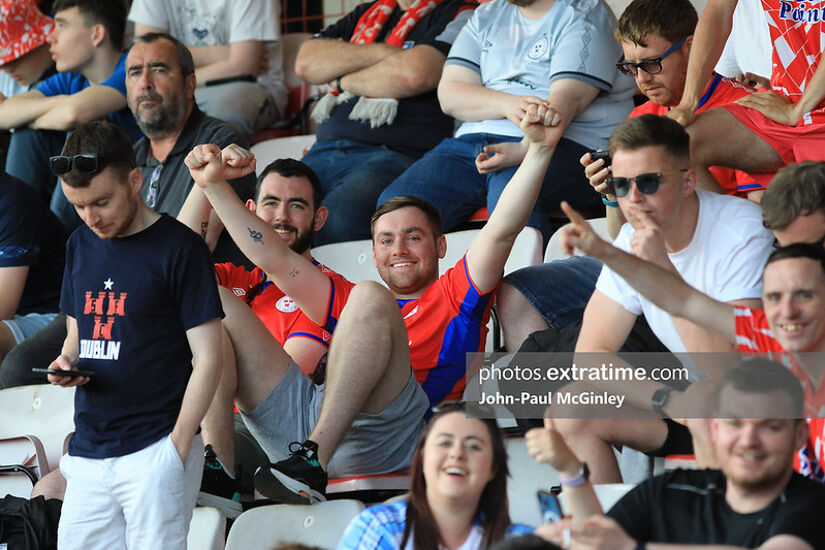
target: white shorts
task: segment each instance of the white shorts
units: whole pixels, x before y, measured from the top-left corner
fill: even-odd
[[[67,482],[58,531],[58,550],[133,550],[142,549],[185,550],[189,525],[200,484],[204,460],[201,435],[195,435],[184,465],[169,435],[143,449],[120,457],[96,459],[65,455],[61,458],[60,469]]]

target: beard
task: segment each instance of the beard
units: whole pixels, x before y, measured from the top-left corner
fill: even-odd
[[[177,98],[171,98],[165,102],[162,96],[154,92],[146,92],[138,96],[130,108],[141,131],[151,139],[165,137],[177,129],[181,122],[185,113],[184,102]],[[148,99],[156,102],[155,107],[140,109],[141,102]]]
[[[292,251],[298,254],[301,254],[310,248],[312,245],[314,237],[314,230],[311,226],[307,231],[303,232],[298,231],[295,227],[288,224],[275,224],[271,226],[275,229],[285,229],[295,233],[295,240],[288,246]]]

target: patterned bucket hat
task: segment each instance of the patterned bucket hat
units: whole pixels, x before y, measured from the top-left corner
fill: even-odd
[[[32,0],[0,0],[0,66],[17,59],[44,43],[54,24],[52,20],[41,13]]]

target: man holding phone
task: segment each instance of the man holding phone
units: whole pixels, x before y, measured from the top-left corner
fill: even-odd
[[[51,170],[62,179],[63,192],[85,222],[69,239],[60,308],[67,314],[67,336],[60,355],[49,367],[58,371],[90,370],[95,376],[48,375],[52,384],[78,387],[75,397],[75,432],[59,467],[67,483],[58,534],[59,549],[146,547],[183,550],[203,467],[203,451],[198,427],[214,393],[220,370],[222,312],[208,250],[199,237],[177,221],[148,209],[139,196],[142,180],[129,139],[109,122],[92,122],[79,127],[68,139],[61,156],[51,157]]]

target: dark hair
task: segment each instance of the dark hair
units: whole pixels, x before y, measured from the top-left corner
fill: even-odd
[[[804,419],[804,393],[799,380],[787,367],[775,361],[763,358],[755,358],[745,360],[735,367],[725,372],[717,388],[716,403],[718,408],[721,404],[721,397],[723,389],[728,386],[746,393],[768,393],[779,390],[788,395],[792,402],[791,418]]]
[[[56,0],[53,5],[53,10],[55,14],[73,7],[77,7],[84,20],[85,25],[90,27],[96,24],[102,24],[106,30],[112,48],[121,51],[124,45],[124,38],[127,15],[126,3],[122,0]]]
[[[62,150],[62,155],[71,156],[88,153],[95,153],[99,154],[98,163],[98,170],[91,174],[78,171],[73,167],[71,171],[61,176],[64,182],[71,187],[85,187],[89,185],[93,177],[101,172],[107,166],[116,170],[124,183],[128,182],[128,175],[137,165],[135,154],[128,137],[119,127],[107,121],[92,121],[79,126],[68,138]]]
[[[611,157],[614,157],[616,152],[620,150],[634,151],[647,147],[659,146],[664,148],[672,157],[686,161],[690,160],[690,139],[687,133],[681,125],[670,118],[649,114],[631,118],[620,123],[609,139],[608,146]]]
[[[133,37],[133,45],[139,43],[151,43],[161,39],[169,41],[176,47],[177,53],[177,59],[181,72],[184,77],[194,74],[195,70],[193,58],[191,52],[186,45],[179,40],[168,33],[152,32]]]
[[[763,214],[763,223],[767,229],[780,230],[784,229],[799,217],[809,215],[819,211],[825,214],[825,162],[805,161],[798,164],[790,164],[778,170],[764,194],[761,203]]]
[[[659,35],[670,42],[674,43],[694,33],[698,20],[698,16],[696,10],[689,0],[633,0],[622,13],[616,25],[615,36],[617,41],[628,41],[646,48],[645,38],[653,34]]]
[[[400,196],[389,199],[380,205],[372,216],[370,223],[372,240],[375,236],[374,231],[376,223],[381,216],[390,212],[406,207],[413,207],[417,208],[423,212],[427,218],[434,237],[437,238],[443,234],[442,224],[440,211],[431,203],[423,199],[412,196]]]
[[[404,548],[411,534],[414,541],[414,550],[437,550],[440,540],[438,529],[427,499],[426,490],[426,482],[423,471],[423,448],[427,438],[437,420],[445,415],[458,412],[466,415],[466,409],[463,403],[453,403],[440,406],[420,435],[411,466],[411,485],[406,513],[404,534],[399,548]],[[486,548],[504,537],[506,528],[510,523],[507,489],[507,478],[509,474],[507,463],[507,454],[502,435],[495,419],[478,418],[487,428],[491,440],[495,473],[493,479],[488,482],[481,495],[474,518],[483,526],[484,534],[482,547]]]
[[[799,258],[805,258],[813,260],[819,263],[823,271],[823,276],[825,276],[825,248],[819,244],[807,243],[795,243],[787,246],[776,248],[769,256],[766,263],[766,266],[774,262],[786,259]]]
[[[312,186],[313,204],[314,210],[320,207],[322,192],[320,180],[316,173],[306,164],[298,160],[290,158],[282,158],[274,161],[265,167],[257,178],[254,194],[254,198],[257,203],[263,180],[271,173],[275,173],[285,178],[298,177],[303,177],[309,180]]]
[[[498,542],[489,548],[489,550],[562,550],[559,546],[534,534],[529,534],[516,537],[509,537]]]

